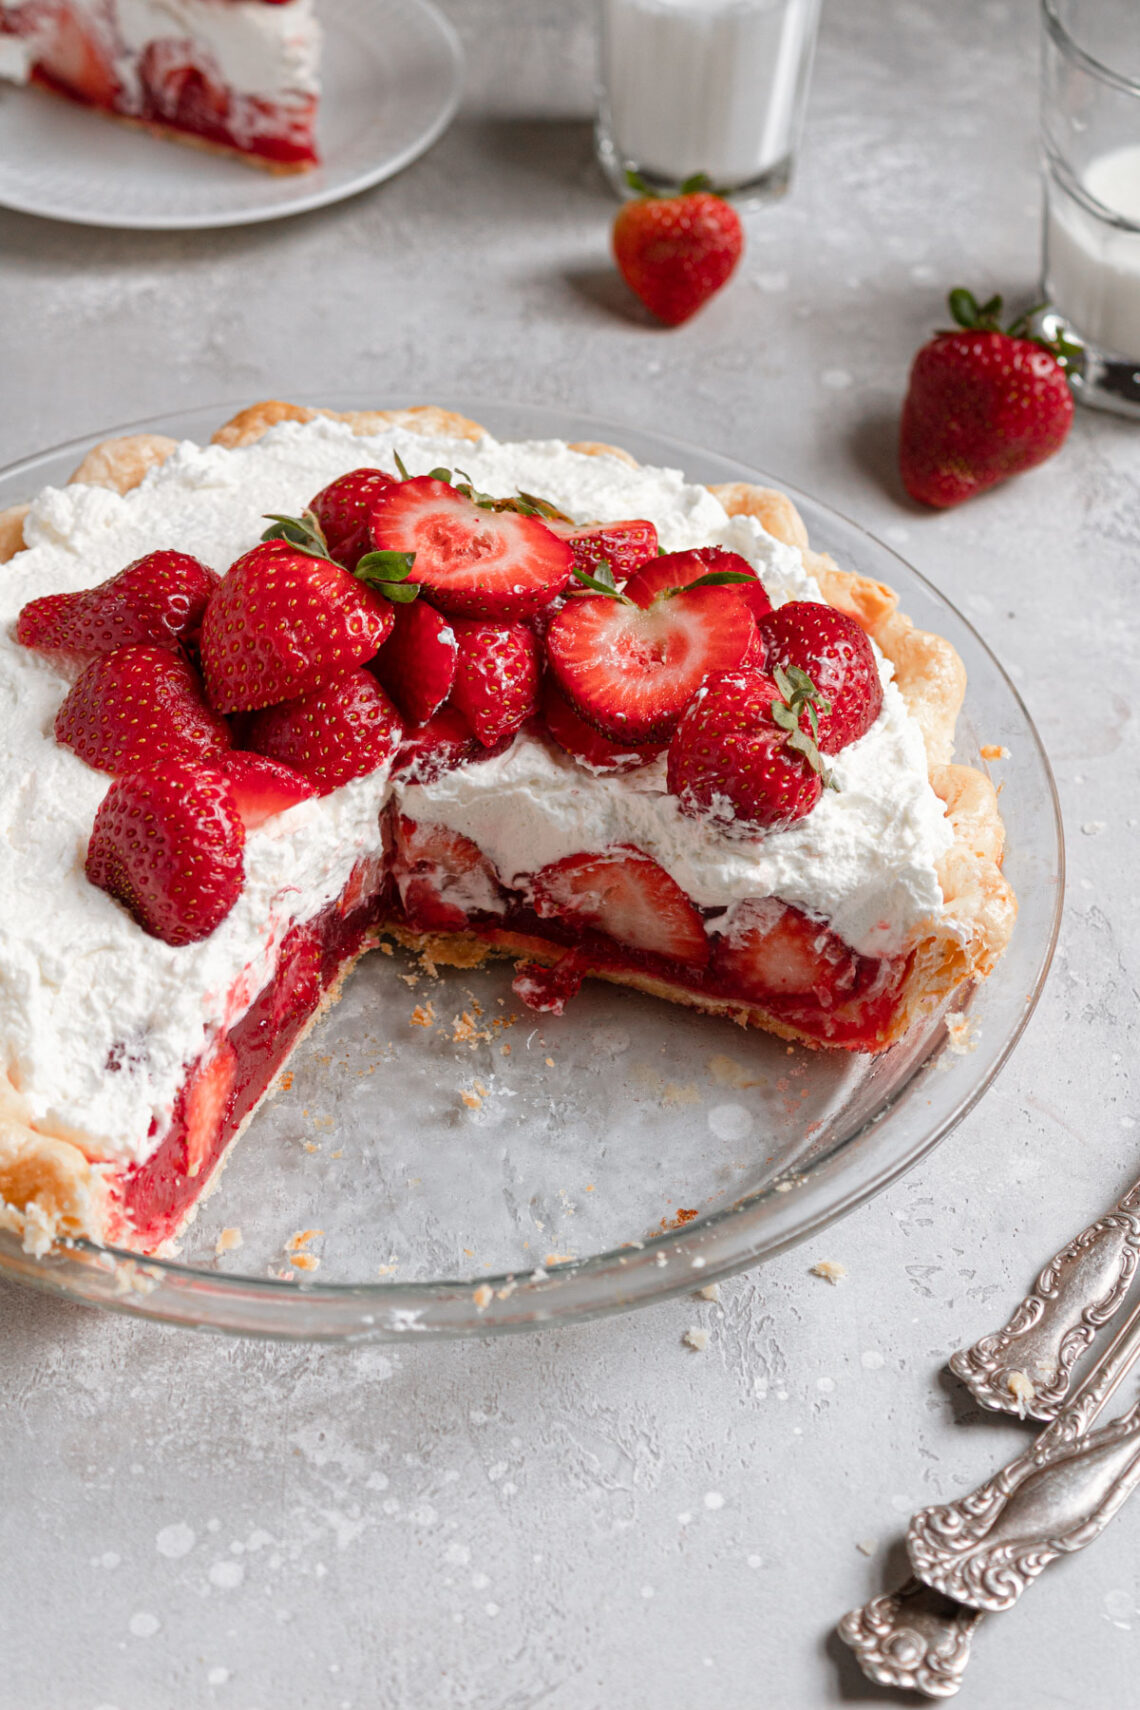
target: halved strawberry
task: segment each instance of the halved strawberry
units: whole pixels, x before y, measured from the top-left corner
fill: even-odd
[[[821,751],[833,755],[866,733],[878,718],[883,702],[883,688],[871,642],[856,620],[822,603],[810,601],[789,602],[760,621],[760,631],[767,647],[768,669],[796,667],[807,673],[827,705],[818,709],[818,744]]]
[[[181,1098],[182,1114],[186,1137],[185,1167],[187,1176],[194,1180],[215,1149],[221,1127],[229,1113],[238,1067],[237,1051],[225,1035],[220,1035],[191,1072]]]
[[[396,815],[393,874],[409,924],[416,930],[442,932],[465,930],[471,913],[504,911],[503,894],[493,865],[473,841],[442,824],[417,822],[404,815]]]
[[[532,631],[523,623],[500,625],[468,619],[457,619],[453,623],[459,652],[452,698],[484,746],[489,748],[514,735],[537,709],[539,682],[538,643]]]
[[[418,725],[431,718],[443,705],[451,692],[456,673],[457,647],[454,630],[442,616],[422,599],[394,608],[395,620],[392,632],[371,668],[411,724]]]
[[[322,797],[351,780],[371,773],[396,755],[404,729],[395,708],[368,670],[358,668],[320,684],[308,694],[256,713],[249,721],[244,736],[249,749],[294,768],[311,780]]]
[[[298,1029],[313,1012],[320,1000],[322,989],[322,948],[318,932],[310,922],[296,923],[287,933],[280,946],[274,983],[271,1025],[271,1036],[276,1041],[285,1028]]]
[[[252,710],[302,696],[326,678],[373,657],[390,632],[393,622],[391,602],[328,559],[317,557],[280,538],[261,543],[236,561],[209,602],[202,625],[201,656],[210,699],[220,711]]]
[[[318,793],[313,783],[294,768],[258,754],[232,751],[217,758],[217,763],[228,779],[237,809],[247,830],[255,829],[268,819],[307,799],[314,799]]]
[[[742,555],[722,547],[709,546],[695,549],[693,555],[703,563],[708,572],[730,571],[749,578],[734,584],[738,592],[745,601],[757,622],[773,609],[772,602],[757,571]]]
[[[96,587],[78,592],[47,595],[26,604],[20,612],[15,636],[22,645],[74,658],[88,658],[128,645],[150,644],[175,649],[200,627],[208,600],[221,582],[217,574],[189,555],[173,550],[159,550],[145,555]]]
[[[708,819],[725,831],[744,836],[785,828],[814,809],[824,785],[823,767],[812,741],[798,729],[798,720],[812,702],[811,686],[792,685],[786,693],[780,684],[751,668],[718,675],[702,686],[678,724],[669,747],[668,786],[685,813]]]
[[[226,721],[208,703],[196,672],[182,656],[157,645],[123,647],[92,659],[65,698],[55,720],[55,738],[95,769],[114,774],[137,770],[169,757],[212,756],[228,749],[232,738]]]
[[[546,637],[547,658],[560,687],[582,716],[614,741],[640,743],[666,740],[704,677],[733,668],[743,660],[752,645],[756,626],[747,607],[732,586],[692,586],[672,582],[655,589],[645,566],[620,593],[570,598],[551,626]]]
[[[97,24],[88,25],[83,15],[72,8],[53,7],[42,44],[37,51],[37,71],[46,75],[51,82],[60,85],[76,98],[102,108],[112,107],[121,89],[113,58],[99,39],[101,33]]]
[[[541,703],[542,716],[548,732],[558,746],[589,770],[598,773],[626,772],[637,769],[656,759],[664,750],[663,745],[647,744],[636,747],[632,744],[611,741],[581,717],[562,693],[552,676],[548,675],[543,684]]]
[[[320,491],[310,502],[308,509],[317,519],[330,551],[336,554],[337,548],[366,524],[376,496],[396,479],[377,468],[362,467],[337,478]]]
[[[609,564],[616,582],[622,583],[645,561],[656,556],[658,551],[658,535],[654,524],[643,518],[607,523],[568,524],[552,520],[547,525],[573,548],[573,567],[594,575],[603,563]]]
[[[661,866],[634,846],[619,845],[600,853],[577,854],[546,866],[534,875],[531,882],[535,911],[542,917],[605,933],[623,945],[693,966],[703,966],[708,960],[709,946],[702,919],[681,888]]]
[[[113,783],[96,814],[85,862],[88,881],[115,897],[149,934],[173,945],[189,944],[209,936],[232,909],[242,889],[245,831],[228,782],[216,765],[172,758],[150,768],[130,772]]]
[[[453,706],[444,706],[424,724],[406,732],[396,757],[393,773],[403,784],[430,783],[448,771],[486,756],[486,751],[461,712]]]
[[[538,517],[484,507],[442,480],[428,476],[396,482],[378,494],[368,525],[375,549],[415,554],[414,578],[434,605],[449,614],[504,621],[521,618],[539,610],[567,585],[573,561],[573,551]]]
[[[736,907],[729,932],[716,938],[713,956],[714,972],[728,979],[734,988],[755,997],[811,995],[828,1007],[851,990],[859,973],[856,954],[823,923],[774,898],[748,899]]]

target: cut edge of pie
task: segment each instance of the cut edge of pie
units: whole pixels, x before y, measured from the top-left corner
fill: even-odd
[[[1005,834],[996,791],[983,772],[951,762],[956,724],[965,693],[966,671],[954,647],[942,636],[919,630],[898,608],[898,595],[885,584],[839,568],[828,555],[811,550],[805,525],[791,498],[779,491],[742,483],[711,487],[729,515],[750,514],[770,535],[799,550],[827,603],[857,619],[892,664],[898,688],[924,739],[930,784],[944,805],[954,841],[937,866],[945,907],[915,944],[906,983],[906,1000],[895,1013],[889,1043],[937,1010],[956,987],[988,974],[1008,943],[1016,919],[1017,900],[1001,869]],[[105,1240],[110,1196],[105,1170],[64,1133],[51,1133],[31,1120],[18,1086],[0,1072],[0,1228],[16,1234],[30,1253],[41,1256],[62,1240]],[[181,1228],[216,1186],[221,1166],[263,1100],[276,1087],[293,1048],[336,999],[356,960],[385,935],[441,964],[472,968],[491,956],[513,956],[554,966],[568,953],[561,946],[509,931],[437,933],[415,932],[397,921],[367,927],[358,946],[347,954],[252,1108],[226,1140]],[[486,431],[470,419],[434,405],[391,410],[339,412],[269,400],[242,410],[214,433],[212,443],[229,449],[249,445],[282,421],[308,422],[322,416],[347,423],[358,436],[395,426],[421,434],[478,441]],[[760,1004],[718,999],[640,969],[586,967],[583,972],[819,1049],[822,1043]],[[148,433],[103,441],[88,452],[70,479],[128,492],[174,451],[177,441]],[[0,511],[0,564],[24,549],[22,526],[27,504]],[[627,451],[600,442],[571,442],[572,450],[636,463]]]

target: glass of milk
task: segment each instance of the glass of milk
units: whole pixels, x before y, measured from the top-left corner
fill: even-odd
[[[1042,106],[1045,199],[1043,291],[1049,307],[1045,327],[1064,333],[1084,348],[1073,375],[1074,390],[1086,403],[1140,417],[1140,0],[1041,0],[1043,21]]]
[[[702,172],[717,190],[756,202],[781,196],[788,187],[803,119],[821,0],[601,0],[601,46],[597,148],[602,165],[618,193],[630,195],[625,173],[633,169],[655,189],[667,190]]]

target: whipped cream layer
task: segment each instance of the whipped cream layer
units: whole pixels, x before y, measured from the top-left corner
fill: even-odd
[[[151,43],[192,41],[213,60],[223,82],[244,95],[271,100],[298,94],[309,96],[319,93],[321,33],[313,0],[286,0],[281,4],[269,4],[264,0],[112,0],[69,0],[112,64],[124,95],[123,110],[140,105],[136,60]],[[0,29],[18,30],[23,41],[22,53],[7,46],[14,38],[0,35],[0,79],[27,81],[37,48],[36,7],[25,4],[0,5]],[[40,33],[46,45],[55,26],[48,10]]]
[[[379,813],[393,792],[384,770],[291,810],[247,836],[245,889],[233,911],[208,940],[176,949],[150,937],[83,873],[94,814],[111,782],[54,741],[52,724],[70,681],[46,658],[15,643],[13,627],[22,605],[40,594],[93,587],[148,550],[176,546],[222,571],[261,537],[266,512],[298,513],[330,479],[365,464],[394,470],[397,450],[412,474],[458,465],[485,491],[536,491],[582,521],[649,516],[667,550],[716,543],[741,552],[756,566],[774,600],[820,597],[796,550],[771,539],[752,518],[729,519],[715,497],[674,470],[631,468],[615,457],[579,455],[560,442],[508,444],[431,439],[396,429],[358,438],[342,422],[283,423],[255,445],[236,450],[183,444],[131,494],[78,485],[42,492],[24,524],[28,548],[0,571],[0,914],[0,1061],[39,1125],[122,1162],[144,1160],[162,1141],[184,1073],[218,1030],[235,1024],[270,976],[279,944],[294,923],[310,918],[341,892],[358,857],[380,848]],[[855,948],[880,955],[899,947],[942,906],[935,866],[952,837],[927,778],[921,738],[890,681],[875,727],[834,762],[841,789],[790,830],[750,841],[726,836],[682,815],[665,790],[661,763],[624,778],[596,777],[525,734],[504,754],[398,793],[406,812],[474,836],[508,882],[564,855],[630,841],[655,857],[700,904],[730,910],[709,923],[715,932],[731,922],[731,905],[747,896],[774,894],[827,917]]]

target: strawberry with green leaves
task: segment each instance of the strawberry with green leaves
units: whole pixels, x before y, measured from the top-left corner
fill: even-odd
[[[548,664],[561,690],[580,716],[613,742],[637,745],[666,741],[704,677],[740,666],[756,643],[756,623],[735,584],[753,581],[752,574],[729,570],[709,570],[689,553],[661,556],[641,568],[619,592],[607,569],[593,577],[576,570],[576,579],[588,592],[568,600],[545,636]]]
[[[918,351],[911,369],[900,432],[900,473],[910,496],[934,508],[952,507],[1010,477],[1036,467],[1061,448],[1073,420],[1073,401],[1063,362],[1073,355],[1072,346],[1030,338],[1027,314],[1003,331],[999,321],[1003,300],[997,295],[981,306],[967,289],[952,290],[948,302],[957,328],[940,332]]]
[[[669,746],[667,788],[678,797],[683,813],[706,819],[723,831],[747,838],[786,828],[812,811],[830,780],[815,739],[819,718],[830,708],[804,671],[776,666],[771,678],[754,669],[724,672],[701,685],[677,726]],[[806,714],[809,732],[800,728]]]
[[[729,280],[743,252],[743,231],[737,211],[712,191],[704,173],[686,181],[675,195],[659,196],[635,174],[628,173],[628,183],[641,194],[638,199],[626,202],[615,217],[612,235],[614,256],[623,278],[652,314],[668,325],[678,325],[689,319]]]

